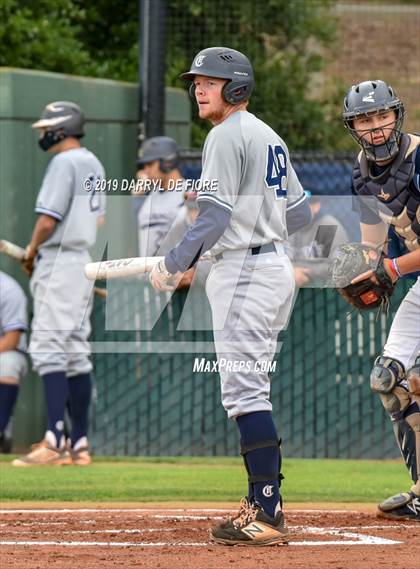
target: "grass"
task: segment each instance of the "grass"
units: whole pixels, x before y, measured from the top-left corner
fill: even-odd
[[[130,458],[126,457],[106,458],[96,457],[91,467],[23,468],[11,467],[10,462],[14,457],[1,456],[0,461],[0,498],[2,502],[15,501],[141,502],[166,501],[237,501],[246,491],[247,486],[245,473],[241,459],[231,458],[203,458],[199,457],[183,458]],[[285,500],[291,502],[376,502],[394,493],[408,489],[410,484],[406,471],[402,463],[391,461],[371,461],[312,459],[286,459],[282,470],[286,478],[282,487]]]

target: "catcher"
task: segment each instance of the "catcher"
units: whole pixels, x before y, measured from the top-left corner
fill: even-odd
[[[420,271],[420,136],[402,133],[404,106],[391,87],[381,80],[363,82],[350,88],[344,99],[343,120],[350,134],[361,147],[352,173],[352,190],[360,212],[362,245],[347,245],[341,248],[333,272],[333,279],[346,299],[359,308],[371,308],[387,302],[397,280],[402,277]],[[385,409],[390,416],[398,444],[413,483],[410,490],[391,497],[379,504],[378,516],[398,520],[420,520],[420,276],[403,300],[396,314],[382,354],[376,358],[370,377],[371,390],[378,394]],[[393,259],[387,258],[378,249],[386,240],[389,228],[398,237],[403,253]]]

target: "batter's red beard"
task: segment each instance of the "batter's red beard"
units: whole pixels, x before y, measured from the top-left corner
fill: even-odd
[[[215,121],[219,121],[224,118],[224,114],[225,114],[223,109],[210,111],[204,108],[205,109],[200,109],[199,114],[200,118],[214,122]],[[201,112],[204,111],[204,114]]]

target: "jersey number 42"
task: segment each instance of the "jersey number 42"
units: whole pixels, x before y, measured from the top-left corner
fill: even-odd
[[[265,183],[269,189],[274,189],[275,193],[276,199],[281,199],[287,197],[287,191],[286,184],[287,180],[286,155],[284,150],[281,145],[268,145],[268,150],[266,166],[266,170]]]

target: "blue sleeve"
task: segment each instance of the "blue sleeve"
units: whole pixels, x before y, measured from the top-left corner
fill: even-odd
[[[292,235],[294,233],[298,230],[310,223],[312,219],[312,215],[308,200],[305,195],[305,199],[300,199],[296,202],[288,207],[286,211],[286,223],[287,227],[288,235]]]
[[[165,264],[168,271],[173,274],[178,271],[184,272],[190,268],[198,261],[199,257],[211,248],[223,234],[229,224],[231,217],[231,212],[224,208],[208,201],[202,201],[200,204],[200,212],[195,222],[187,231],[179,245],[170,251],[165,257]]]

